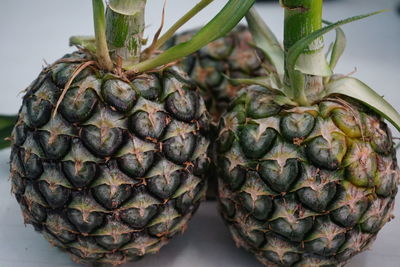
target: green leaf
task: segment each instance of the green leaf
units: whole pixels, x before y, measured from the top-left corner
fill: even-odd
[[[295,70],[302,72],[304,74],[319,76],[326,77],[331,76],[333,73],[326,59],[325,54],[323,48],[311,51],[303,53],[299,56],[296,62],[295,66]]]
[[[346,77],[335,80],[332,80],[326,87],[326,92],[327,96],[331,95],[336,94],[344,95],[355,99],[360,101],[375,111],[390,122],[400,131],[400,114],[381,96],[372,89],[358,79],[350,77]]]
[[[329,64],[331,69],[334,70],[340,58],[343,54],[346,47],[346,37],[344,32],[340,27],[336,27],[336,36],[335,41],[332,47],[331,55]],[[329,25],[333,23],[324,20],[323,22]]]
[[[259,85],[265,87],[269,89],[281,91],[282,93],[282,87],[281,89],[279,78],[275,76],[270,75],[270,76],[261,77],[243,78],[229,78],[228,76],[224,75],[229,81],[232,84],[236,86],[245,85]]]
[[[278,95],[272,100],[279,105],[281,105],[298,106],[298,103],[295,102],[291,100],[291,99],[284,95]]]
[[[281,82],[278,76],[274,75],[272,75],[264,77],[244,78],[240,78],[232,79],[224,75],[229,81],[231,83],[236,86],[251,85],[258,85],[266,88],[270,91],[275,92],[276,95],[273,100],[276,103],[280,105],[284,105],[297,106],[297,103],[293,101],[288,97],[285,94],[283,89],[281,85]]]
[[[262,19],[253,6],[246,15],[246,19],[248,23],[249,29],[251,33],[255,43],[257,47],[261,49],[266,57],[272,64],[275,68],[278,74],[282,76],[284,75],[284,51],[276,37],[270,29]]]
[[[77,46],[86,49],[92,53],[96,53],[96,41],[94,36],[71,36],[69,40],[69,45],[72,46]]]
[[[11,143],[7,138],[9,138],[13,129],[13,127],[6,127],[8,128],[1,129],[0,132],[0,149],[4,149],[5,148],[10,147]]]
[[[5,139],[11,136],[11,133],[16,122],[18,118],[18,117],[16,114],[15,116],[11,115],[0,115],[0,149],[3,149],[9,147],[11,143],[7,140]]]
[[[199,3],[190,10],[173,25],[172,25],[170,29],[166,30],[168,31],[162,35],[157,41],[154,47],[157,49],[161,48],[169,39],[173,37],[173,36],[177,31],[182,26],[186,23],[212,2],[215,0],[201,0]]]
[[[195,52],[209,43],[224,36],[234,28],[246,14],[253,4],[254,4],[255,0],[230,0],[221,11],[205,26],[187,42],[181,43],[171,48],[154,58],[144,61],[129,68],[132,72],[137,73],[151,70],[174,61],[178,60]]]
[[[0,115],[0,130],[4,128],[9,126],[13,126],[14,125],[18,118],[18,116],[16,115]]]
[[[384,12],[384,10],[379,11],[363,15],[356,16],[342,20],[332,24],[313,32],[305,37],[296,42],[289,50],[287,54],[286,60],[286,64],[289,78],[292,86],[298,84],[302,84],[296,81],[300,78],[296,74],[296,64],[298,60],[300,55],[306,50],[313,41],[327,33],[332,30],[342,25],[358,20],[377,14]],[[297,91],[304,91],[304,88],[292,88],[292,90]]]

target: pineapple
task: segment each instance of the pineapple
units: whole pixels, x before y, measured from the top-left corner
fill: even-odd
[[[23,210],[25,222],[31,224],[51,242],[71,253],[78,262],[97,260],[101,262],[124,262],[158,250],[171,237],[182,229],[202,200],[206,186],[205,173],[209,160],[206,153],[209,141],[205,134],[209,123],[203,101],[192,85],[185,81],[184,73],[174,68],[155,74],[138,76],[126,81],[108,76],[95,68],[86,70],[77,76],[60,104],[58,113],[54,113],[56,102],[75,69],[81,65],[75,62],[92,60],[79,52],[65,57],[63,61],[44,70],[26,92],[18,120],[12,136],[13,142],[11,157],[11,177],[14,193]]]
[[[65,56],[41,72],[38,77],[26,90],[16,124],[12,133],[10,173],[13,192],[21,207],[25,223],[30,224],[53,245],[68,252],[77,263],[88,264],[94,263],[118,265],[156,252],[176,234],[185,230],[188,222],[204,198],[207,187],[206,175],[210,160],[208,156],[210,120],[204,102],[195,84],[184,71],[170,62],[194,52],[205,44],[189,43],[191,48],[180,54],[171,49],[157,56],[140,51],[143,38],[145,0],[135,1],[109,1],[105,18],[103,0],[93,0],[96,39],[75,37],[74,42],[80,42],[81,50]],[[221,15],[211,23],[211,29],[238,11],[242,18],[255,0],[245,1],[232,0],[227,5],[230,11]],[[216,35],[214,30],[202,36],[204,43]],[[229,31],[239,22],[234,20],[225,31]]]
[[[248,28],[243,25],[239,25],[227,35],[213,42],[202,48],[197,52],[181,60],[180,65],[196,83],[200,87],[200,91],[205,101],[208,110],[212,117],[211,131],[210,132],[212,141],[216,139],[216,130],[218,122],[221,116],[226,110],[230,102],[236,97],[240,87],[228,80],[233,79],[259,77],[268,74],[263,67],[264,61],[263,55],[258,49],[253,47],[253,42],[251,34]],[[215,201],[217,189],[217,179],[216,174],[213,170],[215,169],[214,162],[211,162],[212,166],[208,175],[208,186],[207,199]],[[176,35],[166,43],[165,48],[190,40],[198,30],[191,30]],[[212,149],[214,151],[214,143],[211,143]]]
[[[220,121],[217,141],[219,176],[219,199],[221,213],[237,245],[253,253],[261,263],[267,266],[342,266],[353,256],[369,248],[381,228],[391,219],[399,176],[399,169],[391,133],[383,118],[388,119],[400,130],[400,115],[382,98],[359,80],[344,76],[332,76],[329,72],[334,66],[343,49],[344,34],[337,26],[366,16],[356,17],[333,24],[321,29],[322,1],[282,1],[285,7],[285,48],[286,72],[279,68],[284,59],[275,60],[276,72],[270,72],[268,77],[257,79],[240,92]],[[322,48],[322,34],[337,27],[337,37],[329,65],[322,65],[326,60]],[[254,10],[248,14],[248,22],[257,28],[264,27]],[[254,32],[258,37],[271,40],[270,36]],[[260,48],[267,53],[274,43],[270,42],[270,46]],[[305,25],[312,26],[307,33]]]
[[[239,87],[230,83],[227,77],[234,78],[243,78],[263,76],[267,74],[263,66],[263,55],[257,49],[252,47],[253,41],[250,33],[247,27],[243,25],[239,25],[231,32],[228,35],[213,42],[204,47],[197,52],[187,57],[181,61],[182,68],[186,71],[202,90],[208,109],[215,121],[217,121],[228,105],[236,96]],[[174,36],[165,46],[167,48],[174,45],[191,39],[198,30],[191,30]]]

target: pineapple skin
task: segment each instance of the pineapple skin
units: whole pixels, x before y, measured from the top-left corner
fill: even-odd
[[[208,109],[216,123],[220,117],[226,110],[230,102],[236,97],[237,93],[241,88],[230,83],[228,78],[248,78],[268,75],[264,67],[266,63],[262,54],[258,49],[253,46],[253,40],[249,29],[243,25],[239,25],[224,37],[216,40],[203,47],[197,52],[181,60],[180,64],[201,89]],[[165,45],[164,49],[171,47],[179,43],[185,42],[189,40],[196,34],[198,30],[194,29],[176,35]]]
[[[216,40],[203,47],[197,52],[181,60],[179,64],[197,84],[204,99],[208,110],[211,115],[213,122],[211,126],[211,140],[215,140],[217,133],[217,125],[221,116],[227,109],[230,103],[236,96],[241,87],[233,84],[227,79],[248,78],[266,76],[267,72],[264,67],[268,64],[259,50],[253,46],[253,40],[249,29],[243,25],[239,25],[224,37]],[[215,200],[217,193],[217,177],[215,171],[214,160],[210,163],[214,166],[210,168],[208,185],[207,200]],[[167,49],[177,44],[188,41],[197,33],[198,29],[194,29],[181,33],[177,34],[167,42],[163,48]],[[215,150],[214,141],[211,144],[213,152]],[[210,153],[212,157],[216,153]]]
[[[384,121],[370,109],[353,100],[335,97],[324,99],[310,107],[294,107],[282,106],[274,102],[275,94],[262,86],[251,86],[242,90],[225,115],[221,118],[217,141],[219,176],[218,180],[220,211],[237,245],[255,254],[258,260],[266,266],[343,266],[352,256],[367,249],[374,240],[380,229],[391,220],[399,177],[399,170],[390,131]]]
[[[209,144],[209,119],[204,102],[194,84],[181,69],[174,67],[155,73],[147,73],[136,77],[123,79],[99,70],[95,65],[90,65],[78,73],[74,73],[81,65],[93,59],[88,54],[77,52],[66,56],[51,66],[43,70],[37,79],[26,90],[18,121],[13,131],[10,170],[12,190],[21,207],[25,224],[30,224],[53,245],[68,252],[77,263],[86,264],[95,262],[116,265],[139,259],[145,255],[155,253],[176,234],[185,230],[187,223],[204,198],[207,187],[206,173],[210,162],[207,152]],[[60,96],[72,76],[76,76],[64,97]],[[57,101],[61,101],[56,113]]]

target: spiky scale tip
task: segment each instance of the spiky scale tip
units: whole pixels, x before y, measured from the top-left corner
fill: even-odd
[[[13,144],[11,156],[11,179],[14,193],[21,206],[26,223],[30,223],[54,245],[68,251],[78,263],[90,263],[95,262],[116,264],[138,259],[147,254],[156,252],[175,234],[184,230],[188,221],[204,197],[206,186],[205,177],[209,160],[207,153],[209,141],[205,135],[208,119],[204,103],[193,84],[186,82],[187,77],[181,77],[181,71],[175,67],[156,73],[134,77],[129,81],[113,76],[93,66],[83,71],[75,78],[62,101],[56,116],[51,116],[62,91],[79,64],[63,62],[53,65],[42,72],[37,81],[26,93],[17,124],[13,132]],[[63,61],[74,61],[90,60],[90,55],[74,53],[65,57]]]

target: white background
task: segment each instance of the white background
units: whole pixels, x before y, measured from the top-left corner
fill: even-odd
[[[16,114],[21,102],[19,92],[28,86],[40,71],[45,59],[49,64],[71,50],[68,46],[68,38],[72,35],[90,35],[93,31],[90,0],[0,0],[0,114]],[[387,98],[400,111],[400,17],[395,13],[399,0],[334,0],[325,2],[324,18],[331,21],[354,15],[387,8],[391,11],[344,27],[348,40],[348,47],[344,56],[338,65],[337,72],[347,74],[357,69],[355,76],[361,79]],[[140,262],[124,265],[138,267],[157,266],[180,267],[223,267],[261,266],[253,257],[240,249],[236,249],[216,210],[215,203],[204,203],[191,222],[186,233],[176,238],[157,255],[147,257]],[[0,151],[0,266],[38,267],[51,266],[75,266],[65,254],[51,247],[41,236],[34,232],[31,226],[24,227],[18,204],[11,195],[8,180],[8,160],[9,150]],[[381,232],[371,250],[354,258],[347,266],[356,267],[368,266],[393,267],[400,266],[400,218],[396,218],[386,226]],[[257,5],[258,9],[277,36],[282,37],[282,10],[275,0],[274,4]],[[199,0],[168,0],[166,28],[194,5]],[[148,0],[147,17],[147,36],[151,38],[160,24],[162,0]],[[216,1],[182,29],[187,29],[204,24],[227,0],[214,0]],[[400,209],[396,207],[395,216],[399,217]],[[399,132],[394,131],[394,136],[399,136]]]

